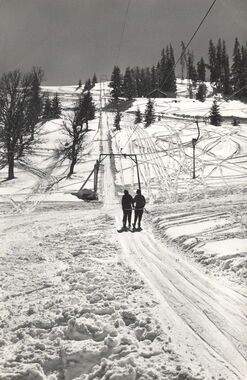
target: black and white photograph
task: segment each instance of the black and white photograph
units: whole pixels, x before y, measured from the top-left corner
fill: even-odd
[[[247,0],[0,0],[0,380],[247,380]]]

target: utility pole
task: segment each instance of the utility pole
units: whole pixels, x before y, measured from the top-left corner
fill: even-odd
[[[99,160],[96,160],[96,162],[94,166],[94,192],[97,197],[98,180],[99,164]]]
[[[193,138],[192,140],[193,156],[193,174],[192,178],[194,179],[196,178],[195,173],[195,147],[197,140],[198,139]]]
[[[200,136],[200,131],[199,127],[198,120],[196,120],[197,130],[198,130],[198,134],[197,138],[192,138],[192,142],[193,154],[193,173],[192,178],[194,179],[196,178],[195,171],[196,170],[195,165],[195,147],[198,140]]]
[[[102,90],[104,90],[103,85],[104,82],[107,81],[107,76],[105,74],[101,74],[103,75],[100,75],[100,113],[102,112],[103,100],[102,102],[103,98],[103,91],[105,96],[105,91]]]
[[[98,199],[97,195],[98,183],[98,176],[100,165],[108,156],[113,157],[120,157],[129,158],[135,163],[137,171],[138,187],[141,191],[141,186],[139,169],[137,156],[136,154],[132,154],[116,153],[118,154],[110,153],[101,153],[99,156],[98,160],[96,160],[93,170],[91,171],[86,179],[77,193],[72,193],[75,195],[80,194],[78,193],[83,192],[84,187],[91,177],[93,174],[94,176],[94,189],[91,195],[90,193],[90,200],[97,199]],[[78,197],[81,199],[88,199],[86,196],[84,198],[82,197]]]
[[[137,157],[135,154],[136,169],[137,169],[138,184],[138,186],[141,191],[141,185],[139,171],[139,169]]]

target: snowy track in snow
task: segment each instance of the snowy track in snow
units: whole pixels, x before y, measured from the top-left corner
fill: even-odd
[[[210,375],[220,374],[227,379],[244,379],[247,372],[247,353],[244,335],[247,330],[247,322],[245,314],[246,306],[246,298],[238,293],[221,285],[208,276],[204,275],[201,271],[185,260],[178,253],[169,251],[166,247],[155,239],[151,232],[145,230],[144,232],[132,234],[123,234],[119,237],[123,252],[123,259],[131,264],[142,276],[149,285],[160,302],[159,313],[159,319],[166,328],[168,324],[172,326],[172,340],[178,353],[189,360],[197,360]]]
[[[116,233],[121,218],[120,197],[114,181],[119,178],[127,182],[132,194],[137,185],[135,168],[132,161],[128,164],[107,157],[102,164],[99,177],[99,193],[104,202],[103,208],[99,209],[100,205],[87,205],[88,209],[83,211],[80,203],[74,207],[63,204],[59,206],[37,204],[38,208],[33,214],[8,216],[1,232],[7,247],[1,259],[4,266],[4,302],[2,308],[5,314],[3,323],[6,333],[6,342],[0,341],[4,355],[10,371],[24,363],[40,363],[46,375],[38,377],[47,380],[56,372],[63,378],[68,380],[94,372],[96,377],[122,376],[121,371],[133,371],[128,379],[135,379],[134,372],[137,368],[149,379],[191,379],[190,375],[180,373],[180,365],[197,376],[192,379],[245,380],[247,371],[246,361],[247,349],[245,336],[247,329],[246,312],[247,298],[238,286],[229,286],[209,274],[205,274],[201,267],[174,249],[170,249],[155,236],[146,224],[142,233]],[[125,150],[140,155],[140,170],[146,194],[153,200],[165,186],[175,194],[181,184],[183,189],[187,186],[188,199],[192,199],[190,192],[193,186],[200,185],[199,192],[203,192],[203,180],[221,184],[226,180],[229,168],[233,170],[229,177],[233,179],[246,176],[245,162],[246,138],[237,127],[224,141],[224,130],[208,130],[201,145],[197,149],[197,170],[206,177],[190,182],[192,161],[190,141],[194,134],[194,126],[186,132],[187,126],[172,120],[162,125],[157,124],[158,132],[138,128]],[[132,135],[131,116],[121,132],[115,134],[116,141],[111,141],[112,115],[103,112],[101,121],[84,146],[89,157],[78,168],[79,175],[74,178],[74,186],[79,187],[78,181],[85,177],[100,153],[119,153],[122,133],[123,140]],[[142,324],[142,312],[152,315],[152,331],[148,330],[149,321]],[[121,313],[128,310],[135,323],[125,324]],[[160,324],[167,340],[162,339],[162,334],[155,335]],[[34,174],[43,179],[43,173],[36,170]],[[168,109],[176,111],[178,107],[168,104]],[[231,149],[223,151],[225,141]],[[42,207],[47,207],[49,211],[42,214]],[[66,181],[62,189],[72,186]],[[144,286],[139,276],[145,281],[149,289]],[[153,365],[158,374],[151,374]],[[110,357],[106,364],[100,359]],[[215,222],[221,228],[217,214]],[[182,229],[186,218],[182,216]],[[117,369],[118,359],[122,363]],[[209,240],[210,230],[205,238]],[[113,172],[117,166],[119,173]],[[178,177],[181,173],[181,183]]]
[[[215,376],[230,380],[245,380],[247,371],[247,348],[245,336],[247,329],[247,322],[245,312],[247,306],[246,297],[222,284],[209,275],[203,273],[201,269],[184,258],[177,252],[169,249],[155,238],[151,230],[147,230],[147,225],[141,233],[122,233],[118,237],[122,247],[122,260],[133,267],[142,277],[152,290],[159,302],[156,316],[160,321],[164,329],[171,328],[171,337],[175,350],[188,365],[193,362],[196,366],[204,368],[208,379]],[[143,130],[141,134],[138,128],[133,137],[134,145],[138,144],[139,151],[144,155],[143,177],[152,178],[146,155],[147,152],[152,154],[153,163],[157,162],[158,166],[154,174],[160,178],[162,167],[159,161],[151,140]],[[119,210],[110,208],[109,213],[116,218],[116,225],[120,225]],[[105,173],[105,182],[114,184],[111,172]],[[143,138],[148,139],[144,149]],[[131,150],[134,147],[130,142]]]

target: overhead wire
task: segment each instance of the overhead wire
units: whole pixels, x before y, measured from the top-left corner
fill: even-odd
[[[227,98],[225,99],[220,103],[219,102],[219,106],[224,103],[231,99],[233,97],[238,93],[243,90],[243,89],[247,87],[247,84],[236,91]],[[137,124],[135,128],[133,130],[125,144],[120,150],[122,152],[125,147],[132,137],[139,125]],[[206,113],[201,116],[203,118],[207,116],[209,114],[210,110],[210,108]],[[163,152],[158,150],[154,145],[154,152],[159,153]],[[186,128],[194,124],[194,120],[193,122],[189,122],[186,126]],[[141,156],[143,154],[136,154]]]
[[[120,57],[121,48],[122,48],[123,39],[126,28],[127,20],[130,7],[131,1],[132,0],[128,0],[127,6],[125,12],[122,29],[121,32],[120,39],[118,47],[118,49],[115,62],[115,66],[117,65]],[[127,144],[130,138],[129,138],[123,148],[120,148],[120,152],[122,152],[122,151]],[[136,129],[136,127],[131,135],[131,137]]]
[[[126,146],[135,132],[138,127],[138,123],[135,128],[133,130],[126,142],[125,145],[120,149],[121,153]]]
[[[171,70],[165,79],[162,83],[160,87],[162,88],[173,71],[178,63],[185,54],[186,51],[189,46],[197,33],[207,17],[217,0],[213,0],[212,4],[211,4],[200,23],[199,24],[191,37],[189,41],[186,45],[182,53],[175,63],[174,64]],[[124,25],[122,34],[121,35],[121,40],[119,41],[122,41],[123,34],[125,29],[127,17],[128,12],[130,3],[131,0],[129,0],[125,15]],[[126,142],[123,148],[121,148],[121,152],[123,150],[133,135],[136,130],[138,126],[138,124],[134,129],[133,131]]]
[[[127,21],[129,10],[131,2],[131,0],[128,0],[127,7],[126,7],[124,16],[123,23],[121,31],[120,38],[118,46],[118,48],[115,60],[115,67],[118,64],[120,56],[121,48],[122,48],[123,38],[125,33]]]
[[[160,87],[163,87],[166,82],[170,76],[172,72],[176,67],[180,60],[182,59],[191,43],[201,27],[207,17],[211,11],[217,0],[213,0],[212,4],[210,6],[206,12],[204,16],[195,30],[190,39],[183,50],[180,56],[174,64],[171,70],[168,74],[167,76],[162,83]],[[127,6],[125,12],[123,24],[121,32],[120,38],[117,55],[116,56],[116,66],[118,62],[120,57],[120,52],[122,47],[123,39],[126,27],[127,21],[131,0],[128,0]],[[132,137],[138,127],[138,124],[133,130],[123,147],[119,150],[122,152]],[[247,86],[245,86],[235,92],[229,97],[219,104],[220,105],[232,98],[234,96],[244,88]],[[210,111],[209,109],[202,117],[206,117],[206,116]],[[192,124],[195,122],[190,122],[192,123],[187,124],[187,127]]]
[[[212,4],[210,6],[203,18],[194,32],[188,43],[187,43],[180,56],[174,64],[169,73],[168,73],[166,77],[160,86],[161,89],[169,78],[176,67],[178,63],[183,57],[184,56],[187,49],[191,43],[197,33],[205,20],[213,7],[217,0],[214,0]]]
[[[116,56],[115,63],[115,67],[118,64],[120,56],[120,52],[122,47],[123,39],[126,27],[127,21],[127,19],[131,2],[131,0],[128,0],[127,6],[125,12],[122,28],[121,32],[120,39],[118,47],[118,50]]]

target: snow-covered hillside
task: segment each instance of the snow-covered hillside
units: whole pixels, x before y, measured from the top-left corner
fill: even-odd
[[[110,97],[107,83],[97,84],[92,91],[98,111],[95,120],[91,121],[83,145],[82,155],[72,178],[67,178],[69,161],[57,158],[56,148],[67,141],[63,131],[63,124],[76,101],[79,91],[75,86],[43,87],[44,91],[51,94],[58,92],[63,104],[63,118],[47,122],[40,128],[40,140],[32,154],[16,162],[16,179],[6,182],[6,168],[0,172],[0,209],[2,222],[0,228],[2,247],[0,255],[1,267],[0,321],[2,336],[0,340],[0,380],[88,380],[92,379],[113,380],[245,380],[247,371],[246,331],[247,225],[247,164],[247,106],[239,101],[219,102],[224,121],[220,127],[210,125],[206,117],[213,101],[212,96],[203,103],[185,97],[187,85],[179,82],[179,97],[175,99],[155,99],[156,120],[149,128],[134,124],[134,112],[138,106],[143,114],[147,99],[136,99],[131,107],[122,114],[120,131],[113,130],[114,112],[99,111],[100,103],[104,106]],[[134,194],[138,186],[137,174],[135,162],[123,154],[137,154],[142,191],[147,200],[142,232],[117,234],[117,229],[122,223],[121,198],[124,188]],[[107,156],[100,165],[98,190],[99,200],[91,203],[81,201],[70,193],[77,192],[92,170],[101,153],[120,154],[119,158]],[[197,137],[196,119],[199,123],[200,136],[195,149],[196,178],[193,178],[192,139]],[[237,127],[231,124],[233,115],[241,122]],[[93,188],[93,176],[85,187]]]

